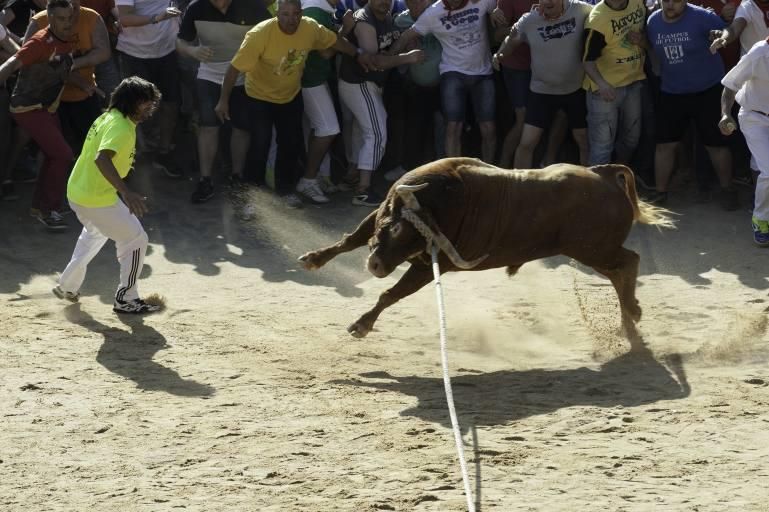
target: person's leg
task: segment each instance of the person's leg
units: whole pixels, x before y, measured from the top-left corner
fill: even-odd
[[[670,178],[675,167],[677,148],[682,139],[689,120],[686,110],[681,108],[686,99],[685,95],[675,95],[661,92],[658,101],[658,107],[655,117],[655,154],[654,158],[655,178],[657,196],[654,201],[661,202],[666,201]]]
[[[275,104],[271,106],[274,112],[274,125],[276,132],[277,153],[275,164],[275,189],[278,194],[283,195],[291,194],[294,190],[299,177],[299,148],[303,147],[302,134],[302,120],[303,106],[301,92],[290,102],[283,104]]]
[[[220,91],[219,84],[203,79],[195,80],[199,126],[197,136],[198,159],[200,178],[191,197],[192,203],[202,203],[213,197],[214,191],[212,178],[213,168],[219,146],[220,124],[214,110]]]
[[[12,124],[9,109],[9,93],[4,87],[0,89],[0,197],[4,200],[14,200],[19,196],[16,196],[12,179],[12,170],[8,163],[9,150],[12,137]]]
[[[754,235],[754,241],[760,246],[769,246],[769,146],[766,142],[769,138],[769,117],[741,108],[738,115],[740,127],[753,159],[755,166],[759,169],[756,182],[752,220]]]
[[[629,164],[639,142],[641,133],[641,120],[642,116],[641,103],[641,82],[639,81],[624,87],[624,95],[619,104],[619,116],[620,118],[619,129],[617,133],[615,150],[617,162],[624,164]]]
[[[101,233],[91,220],[93,216],[99,215],[101,208],[87,208],[71,203],[72,208],[83,227],[75,247],[70,261],[60,276],[58,282],[61,291],[77,295],[84,281],[88,265],[99,252],[109,238]]]
[[[534,151],[540,141],[543,129],[527,123],[524,125],[521,137],[515,153],[515,157],[513,167],[515,169],[532,169]]]
[[[381,88],[372,82],[366,82],[362,84],[349,84],[340,80],[339,87],[341,97],[354,116],[356,124],[360,127],[363,142],[358,152],[357,165],[359,176],[359,181],[356,190],[356,199],[371,192],[370,189],[372,173],[378,168],[383,156],[387,138],[386,127],[387,116],[384,106]]]
[[[526,106],[526,100],[530,85],[531,71],[515,70],[503,67],[502,74],[505,87],[510,103],[513,108],[515,117],[513,125],[504,138],[499,164],[503,168],[509,168],[512,166],[515,153],[522,134],[525,120]]]
[[[481,134],[481,155],[483,160],[488,163],[494,164],[496,160],[497,135],[496,130],[496,97],[495,84],[493,75],[479,77],[474,77],[470,91],[471,100],[476,119],[478,123]]]
[[[707,152],[720,185],[719,201],[723,209],[730,211],[739,208],[738,192],[732,183],[733,171],[733,156],[729,145],[731,141],[729,137],[723,135],[718,128],[720,117],[721,85],[718,85],[696,95],[695,123],[699,137]]]
[[[580,89],[570,94],[561,97],[561,106],[571,128],[573,138],[578,148],[579,154],[579,163],[584,166],[588,166],[589,153],[586,116],[587,115],[585,93],[584,89]]]
[[[233,88],[230,98],[230,115],[231,119],[230,123],[231,127],[230,140],[230,152],[232,163],[232,174],[235,181],[243,181],[251,142],[251,121],[250,117],[251,109],[251,101],[246,94],[244,86],[237,86]]]
[[[656,188],[659,193],[667,193],[667,189],[674,167],[676,150],[679,142],[667,142],[665,143],[657,143],[655,150],[655,174]]]
[[[586,92],[587,126],[589,145],[589,156],[588,161],[589,165],[598,165],[610,163],[614,146],[614,142],[617,131],[619,114],[618,105],[621,98],[621,87],[617,90],[617,98],[613,101],[606,101],[596,92]]]
[[[461,145],[462,132],[465,115],[465,111],[467,92],[464,81],[465,75],[457,72],[448,72],[441,75],[441,80],[440,87],[442,108],[446,120],[445,151],[447,157],[455,157],[462,156]]]
[[[13,114],[14,119],[32,138],[38,145],[45,156],[45,161],[36,185],[33,202],[33,207],[39,209],[44,217],[55,211],[57,212],[61,210],[66,187],[67,174],[73,159],[73,153],[63,136],[57,116],[47,111],[37,110],[35,111]]]
[[[330,90],[327,83],[317,87],[309,88],[303,88],[302,93],[304,105],[304,113],[308,120],[310,129],[307,145],[307,155],[304,179],[316,179],[321,162],[326,155],[340,129]]]

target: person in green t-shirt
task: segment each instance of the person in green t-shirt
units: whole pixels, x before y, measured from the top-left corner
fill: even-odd
[[[144,302],[139,296],[136,281],[141,272],[149,238],[138,220],[147,210],[144,197],[128,188],[123,180],[132,168],[135,154],[136,126],[151,117],[160,100],[161,95],[155,84],[134,76],[123,80],[114,91],[107,111],[94,121],[87,135],[84,145],[67,184],[67,197],[72,209],[83,226],[71,259],[52,292],[58,297],[73,302],[78,302],[80,288],[85,278],[87,267],[109,238],[115,241],[120,270],[120,284],[116,293],[113,310],[118,313],[144,314],[159,310],[161,306]]]

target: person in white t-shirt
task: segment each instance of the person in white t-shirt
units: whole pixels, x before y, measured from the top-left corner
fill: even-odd
[[[752,222],[753,234],[755,243],[763,248],[769,246],[769,144],[769,112],[769,86],[769,43],[765,40],[754,45],[746,55],[742,57],[738,63],[721,81],[724,87],[721,100],[721,119],[718,126],[724,135],[730,135],[737,127],[731,113],[735,98],[741,107],[738,115],[739,125],[754,159],[759,173],[757,177]]]
[[[475,120],[479,123],[482,140],[482,160],[494,163],[496,150],[495,89],[489,44],[487,15],[496,10],[496,0],[439,0],[424,11],[411,28],[405,31],[391,49],[391,53],[398,53],[417,37],[432,35],[440,42],[443,49],[439,69],[441,76],[440,88],[442,108],[447,121],[446,134],[446,152],[449,157],[462,156],[461,140],[466,114],[467,97],[471,98]]]
[[[116,0],[123,29],[119,34],[116,49],[119,53],[122,78],[136,75],[157,85],[162,94],[162,101],[153,121],[157,126],[157,153],[155,161],[162,166],[170,177],[180,177],[181,173],[173,159],[170,151],[178,113],[179,92],[177,55],[175,47],[179,26],[180,9],[169,7],[169,0]]]
[[[769,37],[769,0],[744,0],[738,6],[732,22],[727,28],[720,32],[719,36],[711,43],[711,51],[715,52],[739,38],[742,55],[746,54],[756,43]]]

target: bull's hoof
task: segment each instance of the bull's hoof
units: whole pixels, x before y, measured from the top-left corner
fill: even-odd
[[[320,259],[316,252],[308,252],[298,258],[298,260],[304,269],[309,270],[315,270],[319,268],[324,264],[319,261]]]
[[[636,323],[640,321],[642,315],[642,311],[636,300],[636,303],[632,306],[628,307],[627,316],[628,314],[629,319]]]
[[[356,322],[348,327],[347,331],[354,337],[358,338],[362,338],[366,336],[370,332],[371,328],[366,328],[361,322]]]

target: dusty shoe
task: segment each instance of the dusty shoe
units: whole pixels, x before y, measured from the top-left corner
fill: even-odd
[[[324,194],[319,185],[318,180],[314,179],[309,179],[301,178],[296,187],[296,192],[307,198],[307,199],[316,204],[324,204],[330,201],[328,197]]]
[[[733,187],[727,188],[722,188],[719,193],[719,202],[722,208],[727,211],[736,211],[739,207],[739,198],[737,189]]]
[[[769,222],[760,220],[755,217],[752,217],[752,224],[754,243],[761,247],[769,247]]]
[[[52,291],[54,295],[60,299],[66,300],[74,303],[79,301],[80,294],[72,292],[62,290],[60,286],[56,286]]]
[[[370,207],[375,208],[379,207],[383,199],[380,195],[376,193],[370,188],[367,191],[358,193],[353,197],[352,202],[353,205]]]
[[[196,204],[203,203],[207,201],[213,197],[214,193],[214,188],[212,182],[210,178],[204,178],[199,181],[197,186],[191,197],[191,202]]]
[[[330,177],[326,176],[319,176],[318,179],[318,184],[325,195],[333,194],[340,191],[339,187],[331,181]]]
[[[161,305],[150,304],[145,302],[141,299],[136,299],[129,301],[121,301],[116,299],[113,305],[113,311],[122,314],[145,314],[157,312],[161,309]]]
[[[64,221],[62,217],[59,213],[55,211],[51,211],[47,215],[41,212],[36,216],[37,220],[43,224],[48,231],[56,232],[66,230],[68,226]]]

